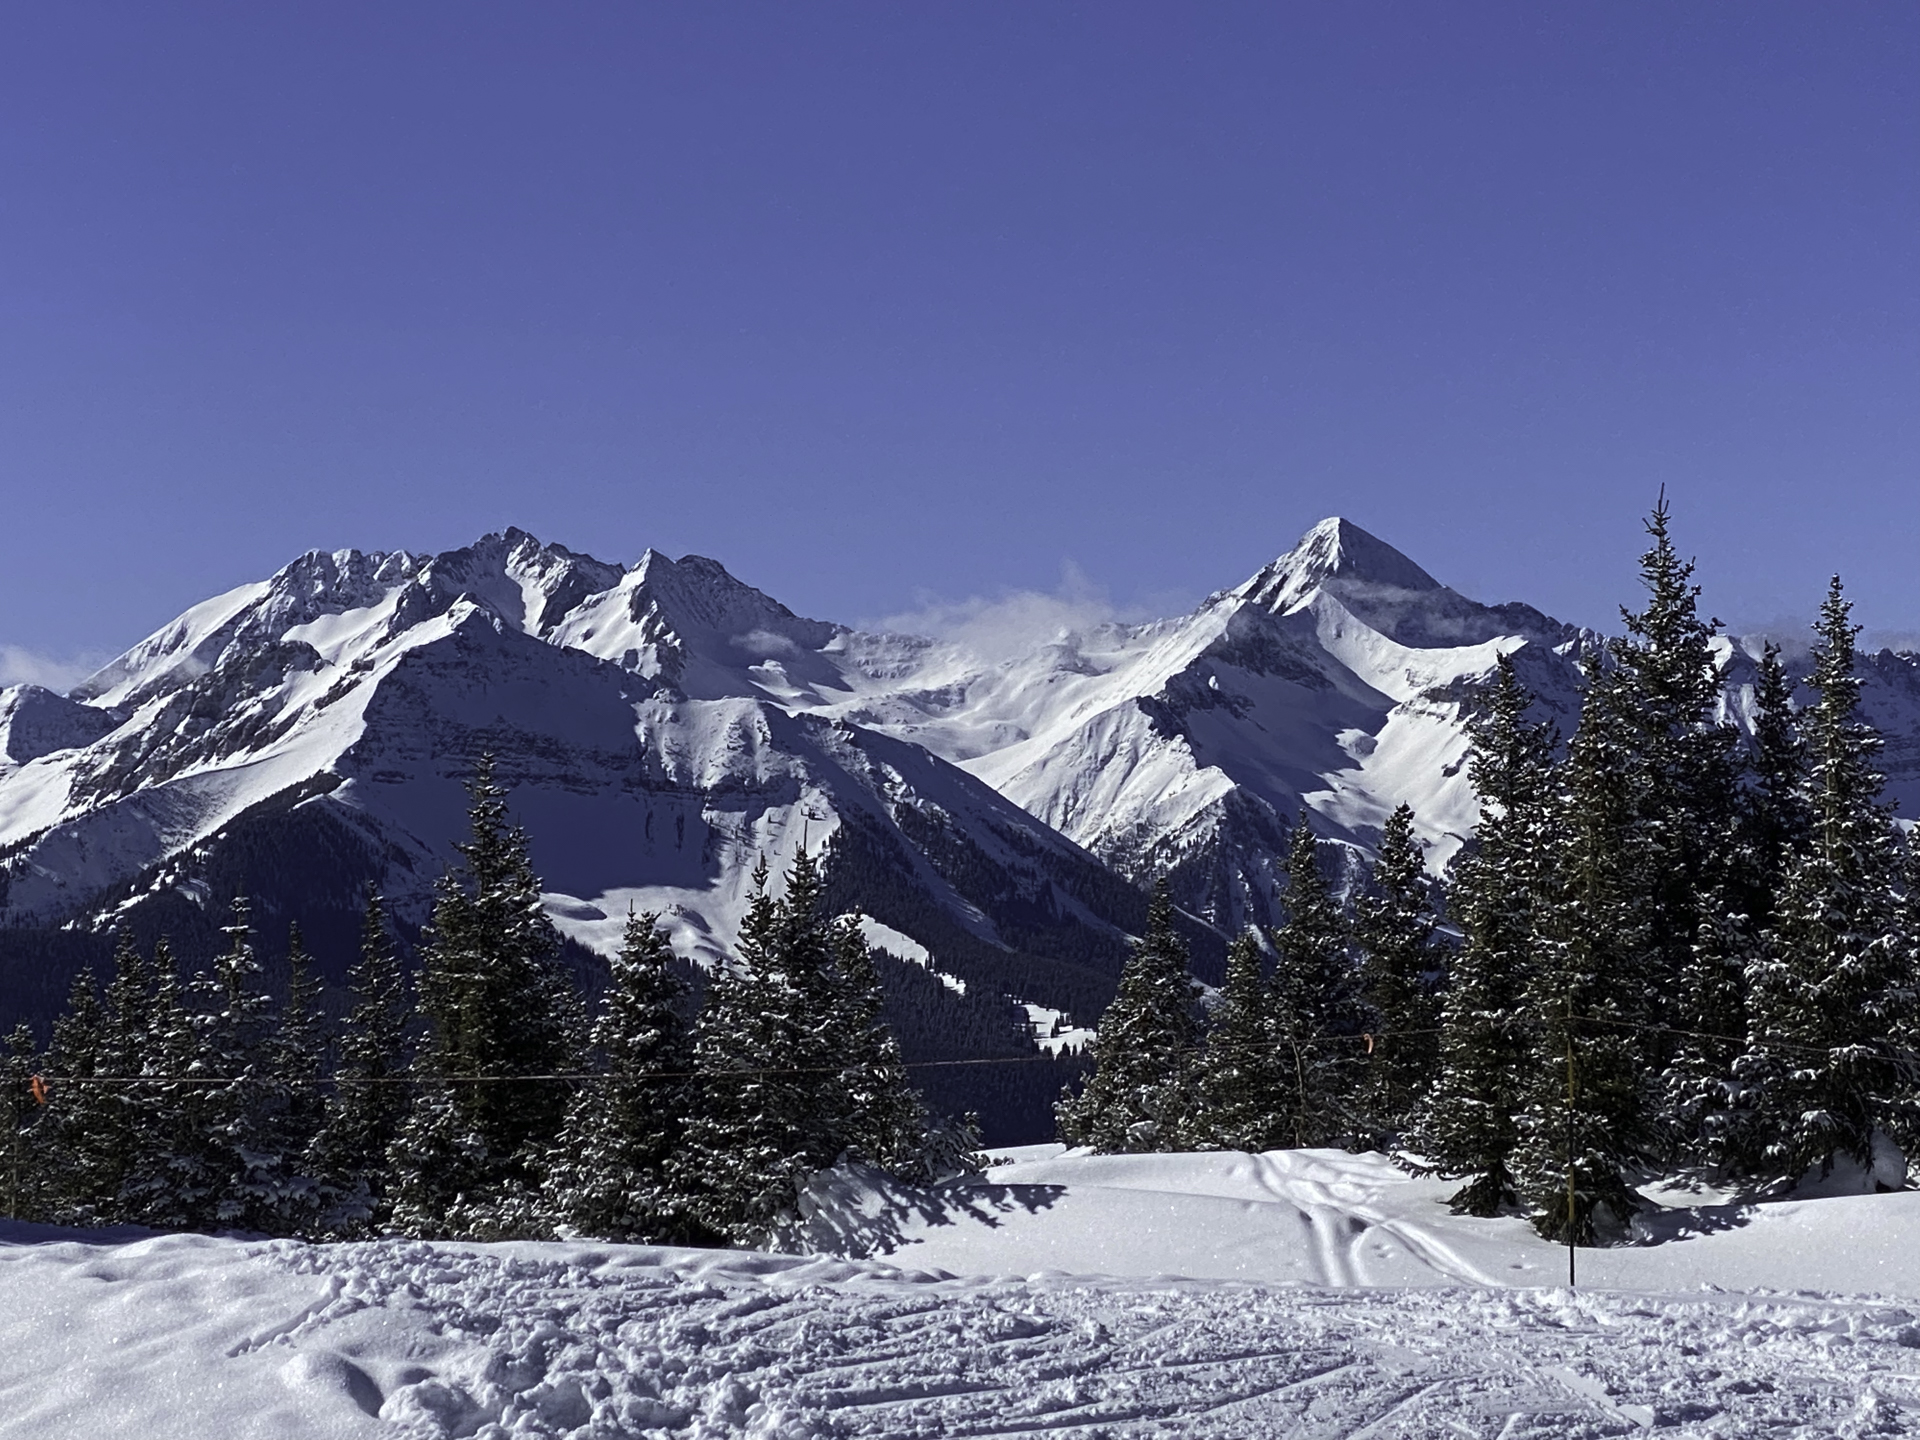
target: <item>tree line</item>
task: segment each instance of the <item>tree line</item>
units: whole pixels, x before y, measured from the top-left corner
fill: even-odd
[[[1452,1202],[1463,1213],[1527,1212],[1543,1235],[1587,1244],[1622,1232],[1638,1209],[1636,1174],[1681,1171],[1775,1189],[1849,1162],[1899,1184],[1885,1151],[1920,1154],[1920,854],[1881,799],[1880,737],[1861,712],[1854,625],[1837,576],[1818,614],[1807,705],[1798,709],[1776,645],[1763,647],[1742,730],[1726,711],[1718,622],[1701,617],[1692,566],[1673,547],[1664,498],[1647,521],[1643,609],[1622,611],[1626,634],[1588,650],[1578,728],[1563,742],[1503,654],[1470,722],[1469,775],[1482,804],[1479,828],[1434,895],[1406,805],[1388,819],[1370,880],[1348,906],[1332,891],[1303,817],[1282,867],[1280,926],[1240,937],[1204,1027],[1163,888],[1097,1036],[1092,1077],[1057,1107],[1062,1139],[1108,1151],[1332,1145],[1394,1149],[1410,1167],[1463,1181]]]
[[[802,852],[777,896],[761,861],[733,963],[714,974],[696,1018],[656,915],[631,915],[595,1016],[559,959],[560,939],[540,904],[540,885],[488,756],[469,782],[469,835],[439,887],[411,985],[377,895],[370,894],[344,1022],[330,1026],[297,928],[290,933],[286,988],[276,1004],[265,987],[246,901],[237,901],[222,953],[183,981],[163,937],[148,955],[121,938],[106,985],[82,973],[43,1053],[26,1027],[15,1030],[7,1052],[4,1183],[14,1217],[69,1225],[241,1230],[313,1238],[599,1238],[660,1243],[751,1243],[764,1238],[816,1171],[856,1158],[909,1181],[928,1181],[969,1161],[970,1134],[925,1113],[882,1016],[879,978],[854,918],[827,916],[820,865]]]

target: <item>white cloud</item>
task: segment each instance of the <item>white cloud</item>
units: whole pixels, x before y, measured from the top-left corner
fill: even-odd
[[[97,670],[104,661],[104,657],[86,655],[64,658],[51,657],[20,646],[0,643],[0,686],[30,684],[65,693]]]
[[[883,618],[862,628],[902,634],[926,635],[960,644],[991,660],[1007,659],[1029,653],[1038,646],[1111,623],[1137,623],[1155,616],[1138,606],[1116,607],[1105,588],[1092,580],[1077,564],[1063,561],[1061,583],[1055,591],[1012,590],[990,598],[978,596],[954,602],[923,594],[918,608]],[[1170,601],[1173,610],[1186,608]]]

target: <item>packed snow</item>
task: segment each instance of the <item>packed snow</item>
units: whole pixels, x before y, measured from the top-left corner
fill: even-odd
[[[787,1241],[813,1255],[542,1243],[486,1246],[393,1241],[337,1246],[194,1236],[94,1236],[13,1226],[0,1231],[0,1434],[41,1437],[386,1437],[841,1436],[1604,1436],[1860,1436],[1903,1433],[1920,1418],[1920,1194],[1854,1195],[1746,1206],[1668,1193],[1638,1243],[1580,1252],[1580,1289],[1565,1287],[1564,1252],[1537,1240],[1519,1219],[1463,1220],[1446,1212],[1443,1182],[1408,1178],[1382,1158],[1330,1151],[1096,1158],[1050,1146],[1018,1151],[977,1179],[913,1193],[846,1171],[821,1180]]]

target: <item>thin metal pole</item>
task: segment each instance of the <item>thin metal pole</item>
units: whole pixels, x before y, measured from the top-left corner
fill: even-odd
[[[1571,990],[1566,997],[1565,1051],[1567,1078],[1567,1244],[1568,1284],[1570,1289],[1575,1287],[1576,1244],[1575,1237],[1577,1211],[1575,1165],[1575,1077],[1572,1029],[1573,1015]]]

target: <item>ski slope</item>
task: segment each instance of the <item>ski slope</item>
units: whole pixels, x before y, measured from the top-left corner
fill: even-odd
[[[1461,1221],[1439,1203],[1445,1187],[1400,1176],[1380,1158],[1325,1152],[1094,1158],[1036,1146],[977,1180],[933,1193],[907,1193],[844,1174],[818,1186],[792,1239],[843,1252],[811,1255],[550,1244],[483,1246],[391,1242],[333,1247],[193,1236],[101,1237],[12,1226],[0,1237],[0,1436],[403,1437],[1250,1436],[1850,1436],[1907,1433],[1920,1414],[1920,1194],[1861,1195],[1748,1207],[1701,1202],[1661,1209],[1645,1243],[1581,1253],[1583,1288],[1564,1287],[1563,1255],[1511,1220]]]

